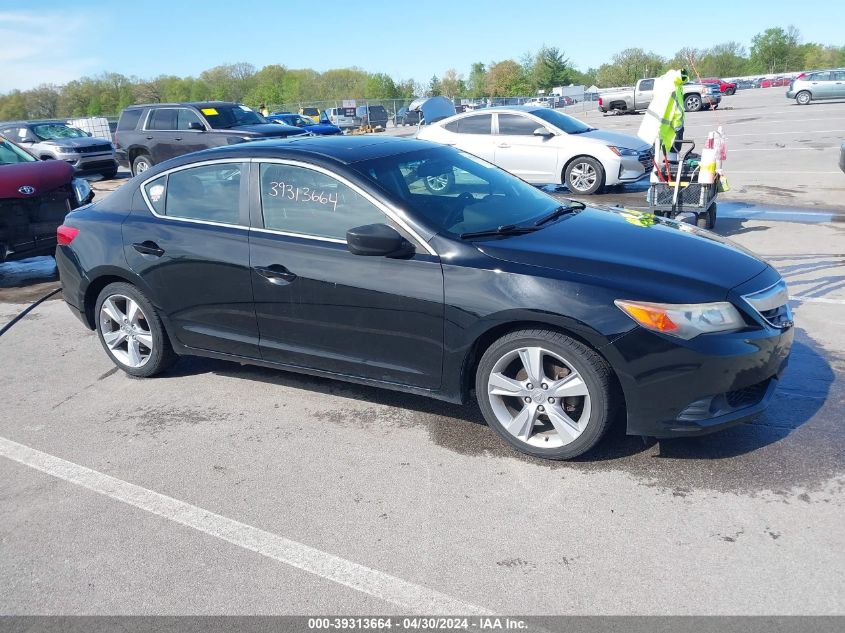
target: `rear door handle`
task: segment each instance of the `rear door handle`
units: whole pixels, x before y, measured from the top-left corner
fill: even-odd
[[[283,266],[279,265],[272,265],[268,267],[254,267],[254,270],[268,281],[276,285],[285,285],[294,281],[298,277],[293,273],[291,272]]]
[[[149,241],[145,241],[141,243],[134,243],[133,248],[140,253],[146,255],[150,255],[156,257],[161,257],[166,252],[158,246],[155,242]]]
[[[146,140],[153,140],[154,137],[152,136],[148,136],[147,135]]]
[[[175,139],[173,140],[180,141],[182,140],[182,137],[175,137]]]
[[[510,146],[509,144],[505,143],[501,143],[497,144],[497,147],[502,148],[509,148]]]

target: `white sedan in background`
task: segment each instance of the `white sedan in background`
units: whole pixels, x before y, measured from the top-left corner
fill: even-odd
[[[649,175],[652,165],[652,147],[636,136],[592,128],[577,119],[549,108],[532,106],[502,106],[456,115],[425,127],[418,133],[418,138],[453,146],[493,163],[532,184],[565,184],[572,193],[586,195],[595,193],[603,187],[637,181]]]

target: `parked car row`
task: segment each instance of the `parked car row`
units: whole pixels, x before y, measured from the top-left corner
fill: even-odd
[[[815,100],[836,99],[845,98],[845,68],[825,70],[802,73],[789,83],[786,97],[794,100],[801,105],[806,105]]]

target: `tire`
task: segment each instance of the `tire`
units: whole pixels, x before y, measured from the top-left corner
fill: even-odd
[[[167,370],[177,359],[157,312],[145,295],[133,285],[123,282],[108,284],[100,293],[95,304],[95,323],[99,339],[108,356],[124,372],[133,377],[149,377]]]
[[[435,195],[449,192],[455,186],[455,180],[454,171],[440,176],[434,176],[424,177],[423,180],[424,185],[427,190]]]
[[[690,94],[685,97],[684,102],[684,107],[685,111],[690,112],[696,112],[702,110],[702,100],[699,94]]]
[[[570,459],[581,455],[595,446],[609,427],[615,407],[611,385],[612,372],[606,362],[590,348],[560,332],[544,329],[514,331],[495,341],[483,354],[476,372],[476,397],[485,420],[506,442],[519,451],[539,458],[559,460]],[[531,365],[535,368],[529,371],[525,364]]]
[[[564,181],[571,193],[583,195],[591,195],[599,191],[604,184],[605,176],[604,170],[600,162],[592,157],[583,156],[572,160],[565,169],[564,174]]]
[[[716,203],[713,203],[706,212],[696,215],[696,227],[711,230],[715,227],[716,219],[717,207]]]
[[[724,94],[728,96],[732,96],[735,94],[736,90],[737,89],[731,88],[727,88],[729,89],[726,89]]]
[[[812,100],[812,96],[810,92],[805,90],[806,91],[801,91],[796,95],[795,99],[797,104],[801,105],[805,105],[809,104]]]
[[[104,180],[111,180],[115,178],[117,173],[117,169],[112,169],[114,170],[109,170],[101,173],[101,177],[102,176]]]
[[[133,176],[136,176],[153,166],[153,162],[149,155],[145,154],[140,154],[132,161],[131,170]]]

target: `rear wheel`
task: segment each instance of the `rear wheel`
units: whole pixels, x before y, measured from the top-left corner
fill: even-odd
[[[564,175],[565,183],[572,193],[584,195],[590,195],[595,193],[604,185],[604,169],[599,161],[591,157],[580,157],[575,159],[566,167]]]
[[[95,308],[95,316],[98,335],[105,351],[116,365],[129,375],[137,377],[148,377],[162,372],[172,365],[177,359],[157,312],[145,295],[133,285],[123,282],[109,284],[103,289],[98,297]]]
[[[807,91],[800,91],[796,96],[796,102],[801,105],[806,105],[810,103],[812,99],[811,93]]]
[[[133,160],[132,165],[132,175],[136,176],[141,173],[153,166],[152,160],[149,155],[144,154],[140,154]]]
[[[110,180],[115,178],[117,173],[117,169],[113,169],[101,173],[102,176],[104,180]]]
[[[481,358],[476,375],[476,394],[480,408],[488,424],[517,450],[538,457],[549,459],[569,459],[585,453],[600,440],[610,424],[612,411],[611,372],[605,361],[592,350],[574,339],[552,330],[536,329],[518,331],[505,335],[490,346]]]
[[[736,91],[736,89],[734,88],[727,88],[725,91],[725,95],[730,96],[734,95]]]
[[[685,98],[684,103],[685,110],[689,112],[696,112],[702,110],[702,101],[700,95],[696,94],[690,94]]]

